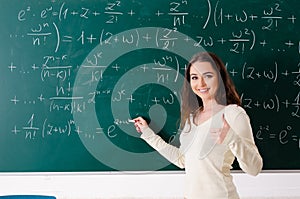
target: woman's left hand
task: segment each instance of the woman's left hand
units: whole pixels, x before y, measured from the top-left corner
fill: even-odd
[[[214,140],[215,138],[216,143],[218,144],[222,144],[230,128],[230,127],[223,114],[222,118],[223,124],[222,128],[215,129],[211,129],[211,133]]]

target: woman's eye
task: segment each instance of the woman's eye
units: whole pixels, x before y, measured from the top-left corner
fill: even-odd
[[[214,77],[211,75],[205,75],[204,78],[208,79]]]
[[[191,79],[193,80],[197,80],[198,79],[197,76],[192,76]]]

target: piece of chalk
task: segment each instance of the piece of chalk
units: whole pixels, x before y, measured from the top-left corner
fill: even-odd
[[[129,122],[135,123],[135,120],[132,120],[128,119],[128,123]]]

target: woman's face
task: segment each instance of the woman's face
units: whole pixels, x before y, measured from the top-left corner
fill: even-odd
[[[208,100],[215,99],[216,92],[219,84],[217,72],[214,69],[210,62],[201,62],[197,61],[191,65],[190,72],[190,84],[193,91],[193,92],[203,100]]]

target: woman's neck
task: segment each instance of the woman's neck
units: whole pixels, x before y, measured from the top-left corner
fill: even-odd
[[[209,100],[207,101],[203,101],[203,107],[201,111],[201,112],[205,113],[203,112],[213,112],[211,113],[217,112],[223,107],[222,105],[217,103],[216,100]]]

